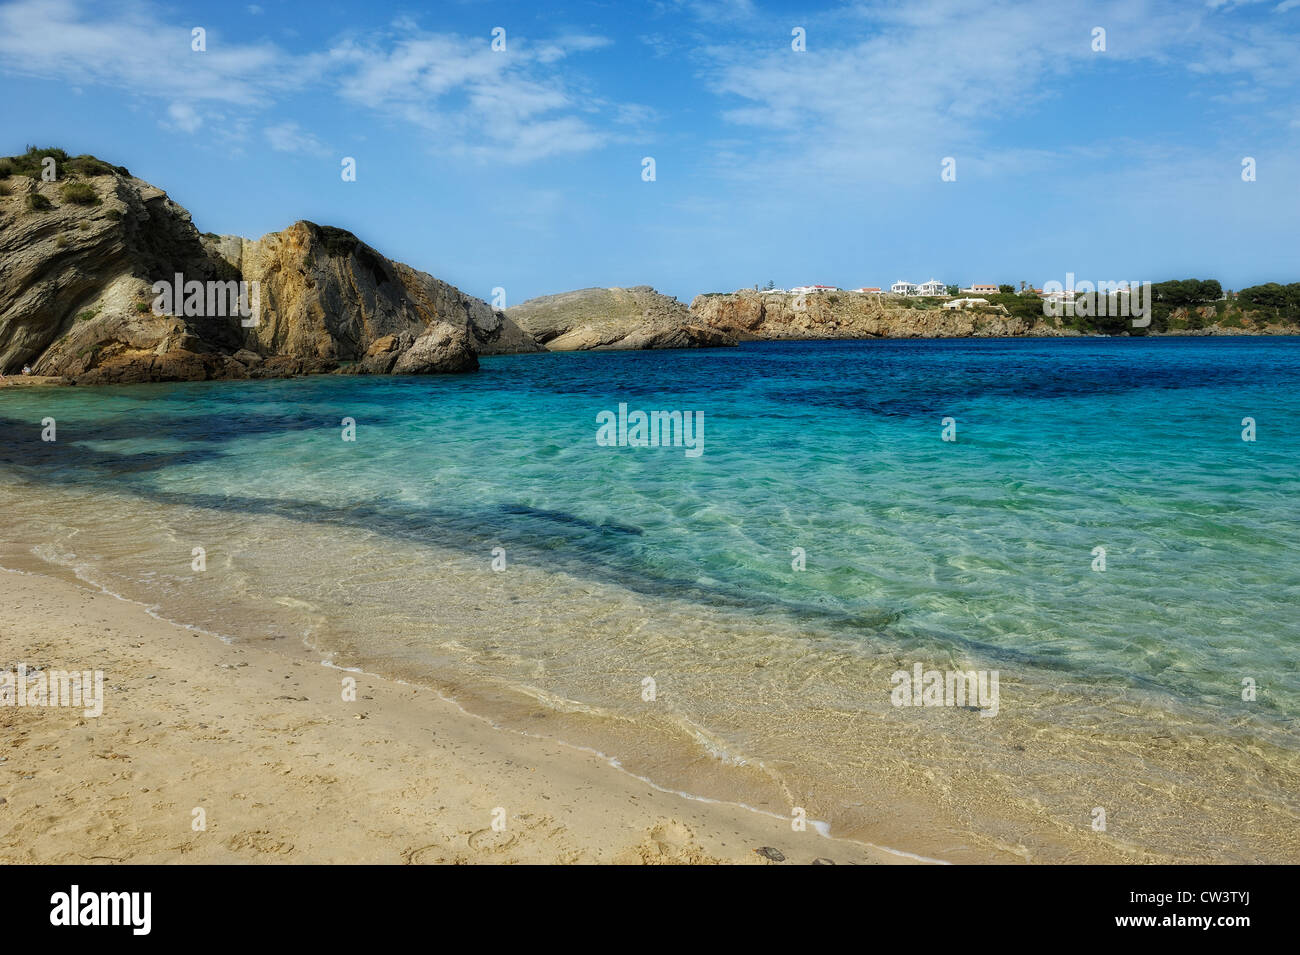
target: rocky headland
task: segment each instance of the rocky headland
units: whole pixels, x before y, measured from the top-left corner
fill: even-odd
[[[185,210],[160,189],[92,156],[69,158],[54,149],[0,161],[0,371],[11,373],[27,365],[39,379],[87,383],[265,377],[340,371],[367,374],[418,374],[474,371],[480,354],[543,350],[501,312],[426,273],[386,258],[348,231],[303,221],[256,239],[200,233]],[[206,289],[255,289],[256,315],[231,309],[185,308],[182,298],[160,311],[153,283],[178,281],[200,284]],[[54,159],[54,179],[43,179],[45,153]]]
[[[0,159],[0,374],[0,387],[16,385],[15,371],[29,366],[24,383],[62,384],[257,378],[319,373],[418,374],[473,372],[481,355],[552,351],[723,347],[754,340],[1059,336],[1094,333],[1087,326],[1043,315],[1039,301],[999,295],[1005,302],[960,309],[941,309],[938,302],[833,290],[800,295],[752,290],[699,295],[688,306],[647,286],[584,289],[535,298],[502,311],[410,265],[390,260],[347,230],[301,221],[256,239],[199,232],[188,213],[161,189],[93,156],[70,157],[59,149],[30,149],[24,155]],[[1240,310],[1226,314],[1220,304],[1159,315],[1161,334],[1291,334],[1294,326],[1257,321]],[[248,311],[213,309],[213,288],[240,292]],[[174,283],[177,292],[166,307],[159,307],[157,282]],[[209,292],[192,301],[186,291],[192,283]]]
[[[802,295],[744,290],[726,294],[705,294],[694,298],[689,313],[704,326],[722,331],[741,340],[792,340],[894,338],[993,337],[1064,335],[1072,333],[1048,319],[1033,320],[1008,314],[1005,309],[924,309],[910,306],[901,299],[871,294],[840,291],[811,293]]]
[[[737,340],[729,330],[706,324],[695,317],[687,307],[676,299],[659,293],[648,285],[628,288],[590,288],[530,299],[506,310],[506,315],[549,350],[556,351],[734,346]]]

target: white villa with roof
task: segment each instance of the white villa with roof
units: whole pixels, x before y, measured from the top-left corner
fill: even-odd
[[[902,281],[896,282],[890,289],[892,294],[912,297],[921,296],[946,296],[948,287],[943,283],[933,278],[926,282],[918,284]]]

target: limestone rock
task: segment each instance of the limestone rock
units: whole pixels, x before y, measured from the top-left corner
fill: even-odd
[[[476,354],[542,350],[532,337],[499,311],[428,274],[387,259],[348,231],[301,221],[256,240],[199,233],[187,212],[159,189],[93,157],[59,158],[60,179],[50,184],[9,169],[25,157],[0,162],[8,194],[0,197],[0,371],[11,372],[29,363],[38,375],[88,383],[286,376],[348,370],[381,374],[391,372],[403,357],[403,373],[459,372],[477,368]],[[151,289],[156,281],[172,282],[178,273],[184,281],[243,283],[258,306],[255,322],[240,315],[177,316]]]
[[[445,323],[441,323],[432,327],[417,339],[397,360],[392,369],[392,374],[423,374],[467,372],[478,370],[478,361],[470,344],[466,329]]]
[[[785,340],[889,338],[999,337],[1031,335],[1041,336],[1074,334],[1046,317],[1037,323],[1010,315],[999,307],[983,310],[914,309],[901,300],[871,294],[839,291],[801,295],[743,290],[734,293],[699,295],[693,301],[689,310],[697,323],[746,340]]]
[[[531,299],[507,310],[505,315],[549,350],[636,349],[728,346],[736,344],[734,336],[728,331],[697,321],[682,303],[647,286],[630,288],[591,288]]]
[[[403,332],[396,334],[383,336],[372,343],[363,358],[353,370],[360,374],[386,374],[390,373],[399,356],[415,342],[415,335],[411,332]]]

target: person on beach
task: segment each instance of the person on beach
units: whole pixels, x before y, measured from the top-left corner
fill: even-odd
[[[29,365],[24,365],[22,372],[23,375],[28,376],[32,374],[31,369]]]

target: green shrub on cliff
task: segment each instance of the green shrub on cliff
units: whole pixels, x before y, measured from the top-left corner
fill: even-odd
[[[71,157],[62,148],[29,146],[24,154],[0,160],[0,180],[16,172],[38,180],[42,179],[46,158],[52,158],[55,162],[55,179],[71,174],[92,177],[115,173],[129,177],[129,171],[124,166],[115,166],[88,154]]]
[[[80,205],[99,205],[102,201],[93,188],[87,182],[66,182],[60,189],[60,195],[67,202]]]
[[[63,170],[68,173],[90,177],[110,174],[116,172],[126,173],[122,167],[115,167],[95,157],[88,155],[81,155],[66,161],[63,165]]]
[[[52,209],[53,205],[48,198],[37,192],[32,192],[27,195],[26,200],[26,206],[29,211],[46,211]]]
[[[60,148],[52,147],[41,148],[29,146],[24,154],[10,159],[14,171],[37,180],[41,179],[47,157],[55,160],[55,174],[57,179],[60,165],[68,159],[66,152]]]

